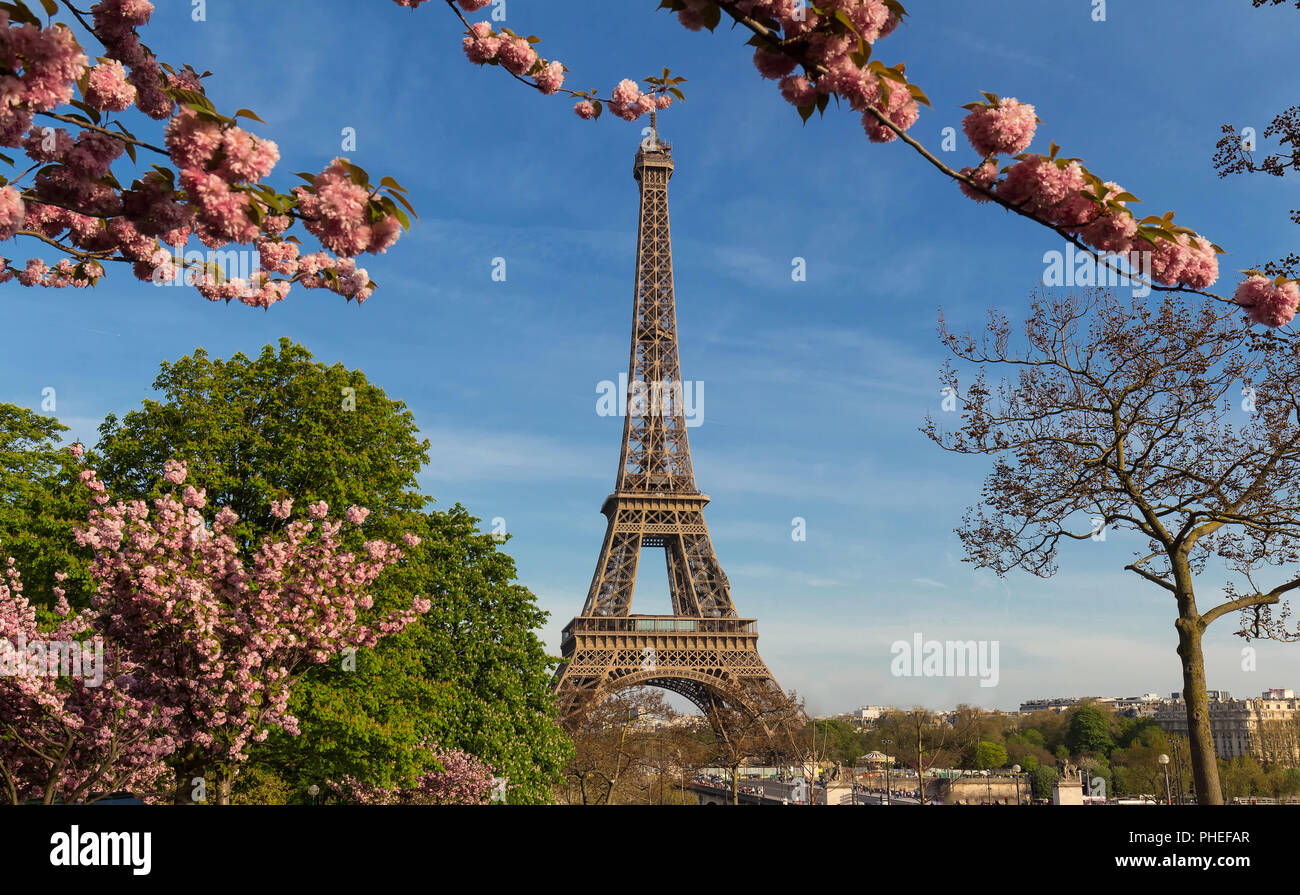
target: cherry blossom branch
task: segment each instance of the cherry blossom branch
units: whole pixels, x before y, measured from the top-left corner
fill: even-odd
[[[38,232],[27,230],[18,230],[14,236],[24,236],[36,239],[58,249],[63,252],[84,261],[103,261],[108,260],[128,262],[128,259],[111,257],[111,253],[84,252],[48,237]]]
[[[1242,308],[1252,321],[1276,328],[1288,323],[1300,307],[1300,282],[1280,276],[1272,280],[1251,269],[1230,298],[1208,290],[1219,276],[1217,255],[1225,251],[1191,229],[1174,224],[1172,212],[1139,220],[1126,205],[1140,200],[1114,183],[1105,183],[1074,158],[1057,158],[1058,148],[1053,142],[1049,155],[1027,153],[1037,122],[1032,106],[986,93],[987,103],[968,103],[964,129],[982,159],[978,166],[955,170],[906,132],[919,116],[918,104],[930,105],[922,90],[907,80],[902,63],[891,67],[870,60],[873,43],[893,32],[906,13],[899,0],[819,0],[818,4],[780,0],[661,0],[660,7],[673,11],[688,30],[715,29],[723,13],[752,33],[756,67],[764,78],[780,79],[783,96],[798,108],[805,122],[814,110],[824,112],[829,99],[844,100],[863,117],[863,126],[872,142],[901,141],[975,201],[992,203],[1045,227],[1120,280],[1161,292],[1193,294]],[[486,21],[471,25],[456,5],[470,12],[483,8],[488,0],[445,0],[470,33],[463,42],[471,63],[496,65],[500,39]],[[620,117],[630,120],[655,107],[653,100],[637,109],[642,96],[634,81],[624,81],[610,99]],[[528,48],[527,65],[512,72],[517,80],[548,93],[559,92],[558,79],[542,88],[540,66]],[[574,109],[583,118],[597,117],[601,106],[594,95],[564,91],[584,99]],[[1017,162],[999,171],[996,156],[1010,156]],[[652,92],[665,93],[666,73]],[[417,6],[424,0],[395,0],[403,6]],[[539,80],[536,84],[521,76],[526,71]],[[806,77],[789,74],[801,65]],[[1119,266],[1127,258],[1130,270]]]
[[[1046,227],[1116,274],[1129,275],[1111,261],[1107,254],[1097,251],[1063,228],[1042,219],[1014,203],[976,183],[971,176],[960,173],[945,163],[874,105],[866,105],[864,111],[936,169],[951,179],[983,194],[991,201],[1020,216]],[[791,52],[791,47],[801,46],[801,38],[780,39],[773,31],[751,17],[736,10],[732,1],[720,0],[719,5],[736,23],[742,25],[758,36],[764,38],[775,51],[791,57],[808,71],[824,76],[832,74],[825,65],[807,58],[806,54]],[[1194,293],[1225,302],[1232,301],[1207,291],[1181,286],[1166,286],[1146,280],[1137,281],[1158,291]]]
[[[169,150],[135,138],[119,131],[113,131],[107,128],[88,123],[84,120],[67,115],[45,111],[40,111],[35,114],[74,125],[83,129],[93,131],[108,136],[125,144],[136,146],[150,150],[165,157],[169,156]]]

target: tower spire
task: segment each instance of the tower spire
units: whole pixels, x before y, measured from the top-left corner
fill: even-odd
[[[639,216],[627,401],[619,466],[614,489],[600,508],[609,523],[582,613],[564,629],[561,651],[568,663],[560,667],[554,684],[565,718],[579,718],[590,703],[621,687],[644,683],[682,693],[708,714],[721,703],[744,707],[763,694],[780,696],[780,690],[758,654],[754,619],[740,618],[732,602],[729,582],[714,552],[703,512],[710,499],[696,488],[687,435],[684,386],[680,371],[667,190],[674,168],[670,145],[657,139],[657,115],[652,110],[650,131],[636,152],[632,174],[639,184]],[[663,617],[631,614],[640,556],[644,547],[661,548],[666,559],[672,614]]]

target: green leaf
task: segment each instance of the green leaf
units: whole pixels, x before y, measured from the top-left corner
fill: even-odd
[[[797,110],[803,121],[806,123],[816,109],[817,107],[815,103],[809,103],[809,104],[798,106]]]
[[[349,174],[354,183],[363,186],[369,186],[370,182],[367,172],[359,166],[347,160],[341,160],[342,165]]]
[[[720,22],[722,13],[721,8],[716,3],[712,3],[703,10],[702,17],[703,22],[706,28],[712,32]]]
[[[201,92],[187,88],[166,88],[165,92],[180,103],[193,106],[215,112],[215,107],[209,99]]]
[[[42,21],[20,0],[16,2],[10,3],[11,2],[0,3],[0,8],[9,12],[11,20],[16,22],[30,24],[38,28],[42,28]]]
[[[263,120],[250,110],[246,109],[239,109],[234,114],[235,118],[243,117],[265,124]]]
[[[406,193],[408,191],[400,185],[395,179],[390,176],[383,176],[380,181],[380,185],[387,187],[402,193]]]
[[[47,15],[52,16],[56,14],[58,10],[58,5],[56,0],[41,0],[41,3],[47,14]]]
[[[87,113],[91,118],[95,124],[100,123],[101,115],[99,110],[80,100],[72,99],[69,104]]]
[[[419,219],[412,206],[408,200],[402,195],[396,192],[392,192],[392,196],[405,207],[416,220]],[[408,230],[410,228],[408,223],[407,228]]]
[[[390,197],[386,196],[381,200],[382,205],[388,213],[397,219],[404,229],[411,230],[411,223],[410,219],[401,208],[396,205]]]
[[[861,33],[843,9],[836,8],[833,19],[844,26],[861,40],[862,36]]]

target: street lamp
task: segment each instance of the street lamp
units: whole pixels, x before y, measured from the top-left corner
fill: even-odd
[[[893,740],[886,738],[882,741],[885,748],[885,787],[884,800],[882,804],[892,805],[892,792],[890,788],[890,766],[891,762],[888,753]]]
[[[1169,777],[1169,771],[1168,767],[1170,759],[1167,754],[1161,753],[1157,758],[1158,763],[1162,766],[1164,774],[1166,789],[1166,803],[1172,805]]]
[[[991,804],[991,788],[990,771],[987,769],[983,769],[982,773],[986,780],[986,799],[985,804]]]
[[[320,792],[319,786],[314,783],[308,787],[307,791],[312,805],[316,805],[316,799]]]
[[[1021,766],[1018,764],[1014,764],[1011,769],[1015,784],[1016,800],[1016,804],[1020,805],[1019,780],[1019,776],[1022,770]]]

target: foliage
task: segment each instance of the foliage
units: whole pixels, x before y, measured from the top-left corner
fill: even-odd
[[[0,402],[0,556],[13,557],[23,576],[26,598],[41,609],[52,609],[56,601],[54,587],[62,586],[71,605],[79,609],[88,605],[90,590],[89,563],[90,551],[74,545],[73,530],[85,520],[85,498],[75,479],[80,468],[71,453],[55,444],[67,428],[52,417],[40,415],[20,406]],[[59,572],[67,575],[65,580],[55,581]]]
[[[980,769],[991,769],[1005,767],[1008,763],[1008,752],[1003,745],[988,741],[980,741],[976,748],[976,766]]]
[[[1110,733],[1110,719],[1105,711],[1093,704],[1085,704],[1070,711],[1066,742],[1074,756],[1081,756],[1087,753],[1099,753],[1107,756],[1114,746]]]
[[[572,747],[555,722],[548,686],[553,664],[535,633],[546,621],[532,594],[517,584],[514,563],[494,538],[476,531],[477,520],[458,505],[444,512],[428,511],[416,477],[429,455],[410,411],[355,370],[321,364],[304,348],[284,338],[254,358],[211,359],[203,349],[164,366],[154,385],[161,398],[101,427],[102,474],[114,492],[143,498],[155,492],[159,481],[148,465],[158,456],[186,457],[192,478],[241,512],[236,537],[243,544],[279,524],[272,507],[287,495],[337,506],[361,505],[371,510],[360,531],[342,534],[356,543],[412,533],[421,538],[402,564],[381,576],[372,588],[376,609],[391,609],[418,593],[434,604],[421,620],[372,650],[358,650],[347,666],[334,662],[311,669],[295,690],[290,711],[299,719],[300,738],[276,733],[252,751],[252,761],[277,774],[298,794],[311,785],[350,777],[376,787],[410,786],[431,767],[426,741],[472,753],[508,778],[510,802],[547,802]]]

